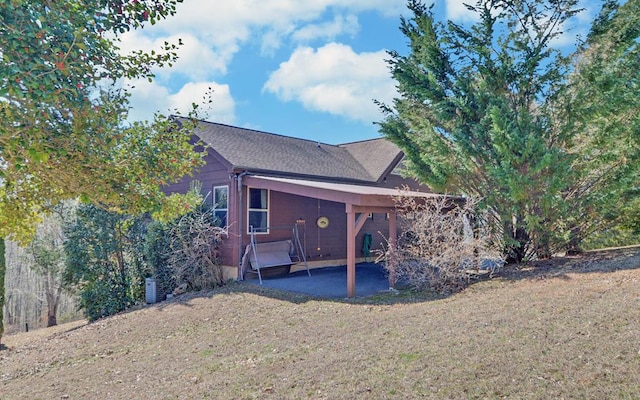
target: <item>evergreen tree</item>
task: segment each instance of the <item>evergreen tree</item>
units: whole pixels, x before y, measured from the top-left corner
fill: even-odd
[[[575,68],[569,79],[565,92],[557,107],[558,125],[562,125],[566,130],[575,132],[573,151],[576,155],[572,168],[575,173],[575,179],[567,192],[568,201],[574,205],[567,211],[566,226],[574,227],[569,242],[574,249],[581,240],[591,234],[615,229],[624,231],[625,227],[640,232],[640,184],[638,176],[640,161],[640,26],[640,0],[630,0],[621,5],[614,1],[606,1],[589,34],[574,56]],[[609,238],[608,244],[629,244],[622,242],[616,242]]]
[[[550,257],[556,243],[566,236],[562,218],[568,208],[564,192],[573,178],[572,164],[575,156],[565,150],[571,145],[572,133],[554,124],[554,107],[563,91],[570,61],[552,47],[552,42],[560,35],[563,24],[577,13],[576,0],[539,1],[481,0],[469,8],[477,13],[479,20],[470,27],[437,21],[431,8],[416,0],[407,3],[414,16],[401,20],[401,30],[409,40],[409,55],[390,52],[390,66],[400,94],[392,106],[381,105],[387,116],[379,125],[383,134],[402,148],[406,156],[408,172],[438,191],[478,197],[495,223],[491,225],[503,235],[507,261],[516,262],[532,256]]]

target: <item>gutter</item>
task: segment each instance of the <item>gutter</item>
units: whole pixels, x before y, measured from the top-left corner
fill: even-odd
[[[237,280],[244,280],[244,277],[242,273],[242,262],[243,250],[242,246],[243,228],[243,220],[242,199],[242,178],[250,173],[246,170],[236,174],[235,177],[237,185],[237,196],[236,205],[237,215],[236,220],[238,223],[238,241],[237,245],[238,249],[238,263]]]

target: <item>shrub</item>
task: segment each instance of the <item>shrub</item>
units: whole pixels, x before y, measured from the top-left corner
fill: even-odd
[[[170,244],[169,229],[166,223],[158,221],[152,221],[147,227],[147,233],[144,239],[144,246],[143,251],[145,259],[150,268],[151,274],[156,280],[156,287],[159,294],[164,294],[171,293],[177,285],[175,279],[175,272],[173,267],[169,262],[169,253],[168,249]]]
[[[220,246],[227,234],[226,230],[216,225],[212,211],[204,208],[200,208],[181,217],[170,226],[168,239],[169,243],[167,261],[169,269],[173,271],[173,282],[178,285],[186,284],[189,289],[196,290],[211,288],[222,285],[224,281],[221,267]]]
[[[134,218],[109,212],[90,205],[80,205],[77,210],[75,220],[65,222],[65,232],[67,239],[64,246],[66,255],[64,277],[65,285],[78,291],[80,296],[79,306],[90,321],[119,312],[141,300],[144,295],[143,283],[146,272],[138,246],[143,230],[143,221],[139,218]]]
[[[432,290],[442,293],[448,293],[458,291],[468,285],[470,274],[486,271],[492,272],[503,264],[500,251],[482,228],[481,216],[475,212],[475,200],[456,200],[449,198],[419,199],[401,194],[396,199],[399,221],[400,234],[395,245],[389,245],[384,255],[389,274],[419,290]]]

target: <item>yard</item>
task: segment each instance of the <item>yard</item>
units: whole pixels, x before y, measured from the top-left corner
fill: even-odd
[[[407,291],[351,300],[323,300],[244,283],[235,284],[213,292],[185,295],[157,305],[147,306],[90,324],[83,322],[4,337],[7,349],[0,351],[0,391],[2,399],[72,399],[97,398],[120,399],[354,399],[483,398],[541,399],[552,398],[640,398],[640,248],[601,252],[505,271],[496,279],[478,282],[462,293],[443,298],[418,296]]]

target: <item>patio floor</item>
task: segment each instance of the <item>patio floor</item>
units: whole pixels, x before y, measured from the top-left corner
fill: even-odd
[[[308,275],[306,270],[267,278],[263,278],[263,286],[276,289],[306,294],[317,297],[328,298],[347,298],[347,266],[340,266],[311,269],[311,276]],[[386,273],[382,265],[374,263],[358,263],[356,267],[356,297],[370,296],[379,292],[389,290],[389,285]],[[255,279],[246,279],[248,283],[260,285],[257,275]]]

